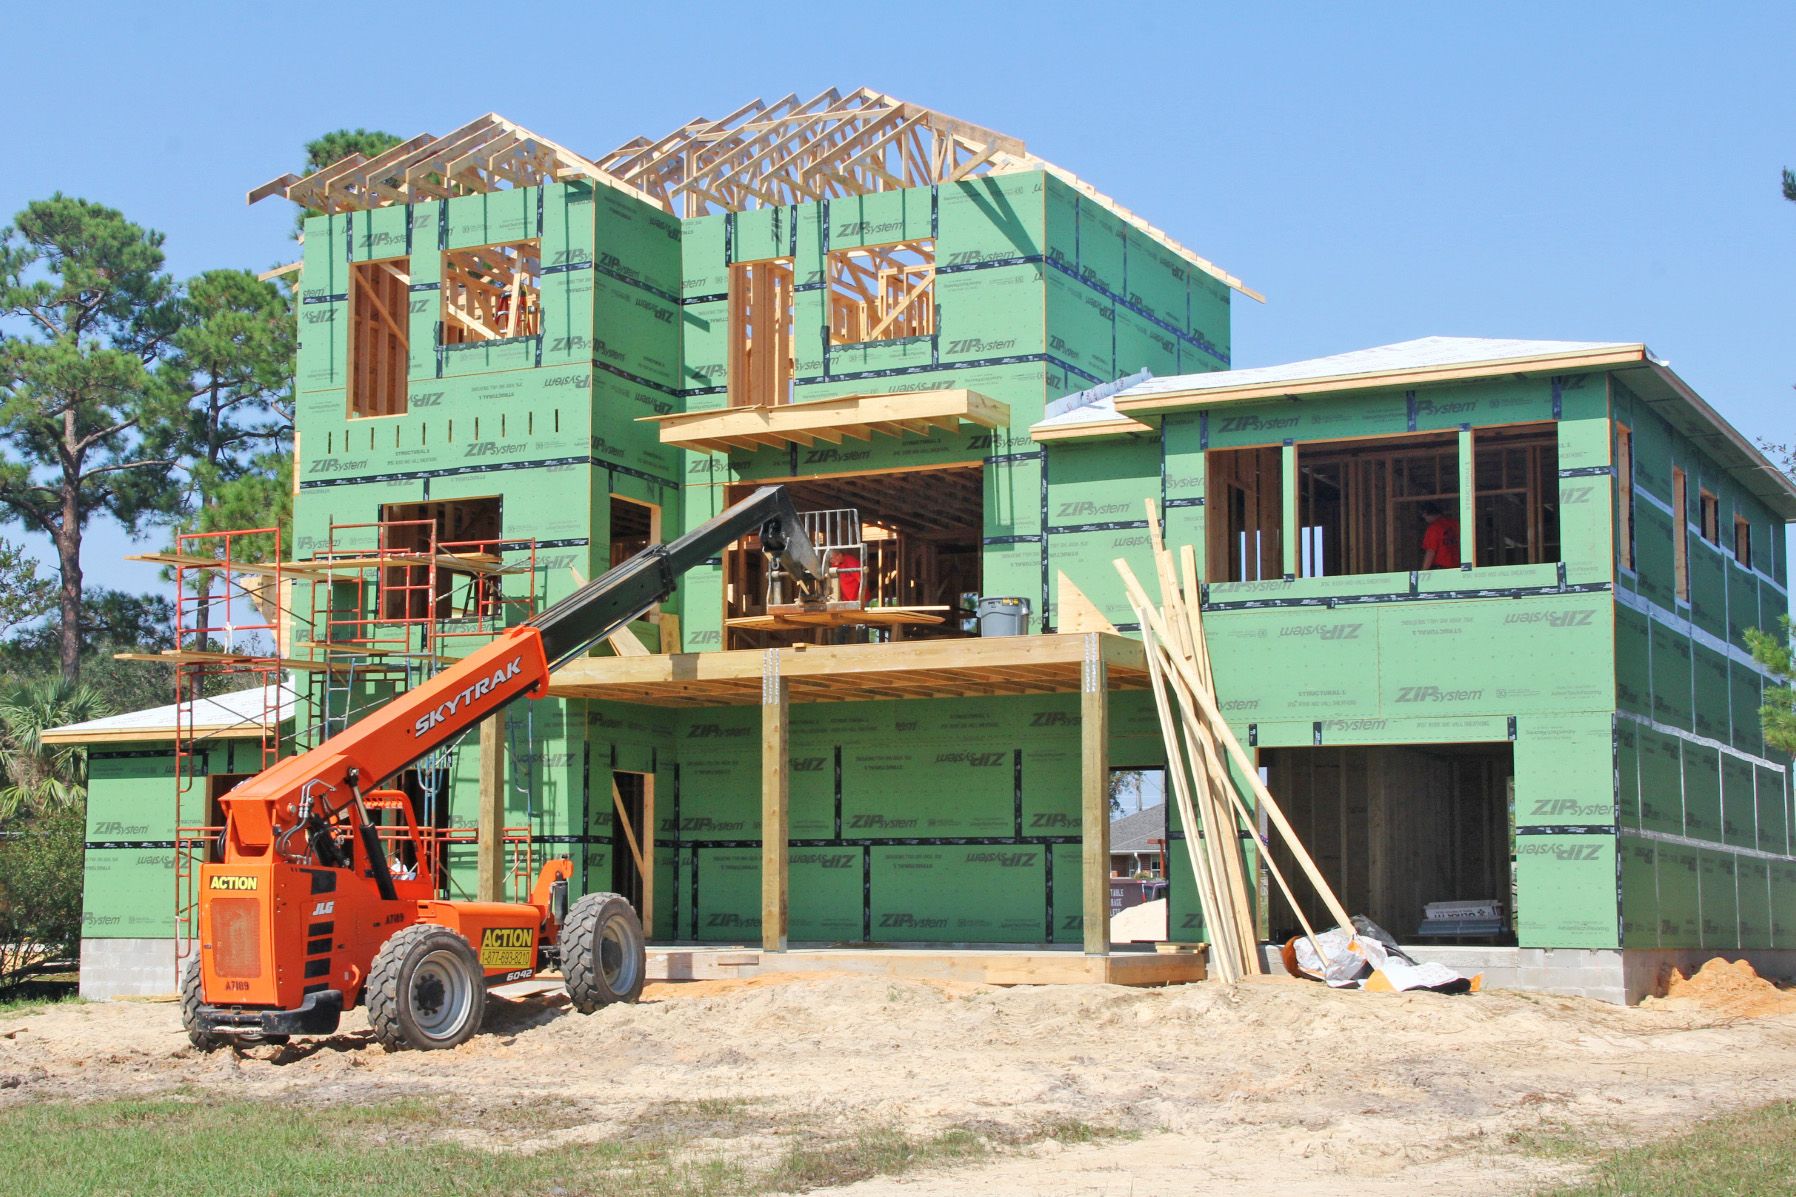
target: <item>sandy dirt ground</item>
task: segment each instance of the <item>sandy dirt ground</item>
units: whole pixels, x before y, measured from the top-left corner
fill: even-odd
[[[1515,1138],[1573,1126],[1612,1143],[1657,1137],[1729,1108],[1796,1096],[1796,999],[1753,978],[1716,970],[1637,1010],[1576,999],[1498,991],[1460,997],[1342,992],[1284,978],[1142,990],[1100,986],[1007,989],[813,975],[651,986],[641,1003],[580,1017],[555,993],[495,1004],[483,1034],[451,1053],[388,1053],[369,1042],[358,1013],[328,1041],[202,1054],[188,1047],[172,1003],[68,1005],[0,1018],[0,1103],[165,1093],[359,1102],[430,1093],[468,1103],[482,1115],[479,1143],[504,1149],[604,1138],[651,1115],[658,1104],[712,1098],[743,1100],[768,1129],[760,1148],[778,1150],[781,1133],[843,1133],[878,1125],[920,1134],[955,1127],[1019,1132],[1070,1119],[1138,1134],[1079,1145],[1040,1141],[952,1173],[914,1173],[834,1190],[858,1195],[1255,1193],[1278,1194],[1518,1193],[1569,1175],[1571,1165],[1529,1155]],[[532,1122],[548,1091],[559,1107],[551,1127]],[[757,1149],[751,1141],[709,1144],[716,1152]]]

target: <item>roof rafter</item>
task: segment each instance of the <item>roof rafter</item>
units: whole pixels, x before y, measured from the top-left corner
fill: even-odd
[[[791,92],[771,102],[756,98],[720,118],[694,117],[658,139],[638,136],[591,160],[490,113],[442,137],[423,134],[370,159],[354,153],[303,178],[285,174],[249,191],[248,203],[279,194],[316,212],[339,213],[578,178],[624,191],[677,216],[692,217],[959,182],[979,177],[1035,171],[1049,173],[1203,272],[1257,300],[1264,297],[1073,174],[1028,152],[1022,140],[865,87],[846,92],[831,87],[806,100]]]

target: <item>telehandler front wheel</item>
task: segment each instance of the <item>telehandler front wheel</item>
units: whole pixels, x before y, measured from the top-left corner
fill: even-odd
[[[196,953],[183,970],[180,993],[180,1002],[183,1026],[192,1045],[202,1051],[212,1051],[223,1044],[221,1037],[202,1028],[198,1015],[199,1009],[203,1002],[201,984],[200,961]]]
[[[382,945],[371,967],[364,998],[376,1039],[390,1051],[404,1046],[424,1050],[451,1048],[464,1042],[478,1031],[483,1019],[486,996],[483,971],[473,947],[456,932],[432,924],[414,924],[396,933]]]
[[[584,896],[572,905],[560,931],[562,969],[571,1003],[579,1012],[588,1014],[605,1005],[638,1000],[647,974],[643,932],[637,914],[625,897],[612,893],[597,893]]]

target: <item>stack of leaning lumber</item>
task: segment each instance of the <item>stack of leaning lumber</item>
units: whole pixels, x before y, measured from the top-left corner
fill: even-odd
[[[1332,918],[1351,936],[1352,920],[1295,833],[1255,766],[1219,712],[1201,613],[1201,593],[1193,547],[1182,546],[1177,564],[1165,546],[1154,502],[1146,502],[1160,601],[1156,607],[1126,561],[1115,560],[1140,628],[1166,752],[1168,788],[1176,807],[1210,945],[1207,965],[1212,977],[1228,982],[1261,970],[1254,902],[1248,886],[1247,864],[1253,852],[1283,893],[1320,959],[1327,959],[1286,877],[1258,832],[1260,812],[1314,888]]]

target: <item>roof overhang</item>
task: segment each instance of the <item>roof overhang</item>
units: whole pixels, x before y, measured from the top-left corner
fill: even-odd
[[[1399,388],[1510,375],[1561,373],[1640,363],[1649,359],[1644,344],[1621,344],[1574,351],[1528,356],[1514,356],[1487,360],[1295,379],[1274,380],[1231,386],[1194,387],[1180,391],[1161,391],[1134,399],[1119,395],[1114,402],[1119,413],[1136,418],[1152,418],[1171,412],[1194,410],[1226,404],[1282,398],[1294,398],[1351,391]]]
[[[1097,419],[1076,423],[1057,424],[1044,421],[1030,427],[1031,438],[1038,442],[1100,439],[1123,435],[1150,434],[1155,431],[1153,426],[1131,418],[1118,416],[1107,419]]]
[[[1142,643],[1115,633],[1085,633],[963,639],[916,640],[884,645],[801,645],[773,650],[755,649],[632,657],[583,657],[564,665],[550,678],[549,695],[671,707],[760,705],[771,658],[777,660],[777,677],[789,685],[789,701],[803,703],[1079,692],[1088,650],[1101,656],[1112,689],[1144,689],[1149,679]]]
[[[38,738],[41,743],[52,745],[84,745],[114,743],[174,741],[178,730],[170,724],[137,728],[99,729],[85,729],[77,725],[43,731]],[[241,722],[232,724],[198,725],[180,728],[181,739],[200,740],[261,739],[265,733],[258,722]]]
[[[1643,354],[1641,361],[1616,369],[1622,383],[1677,430],[1732,471],[1737,481],[1785,522],[1796,522],[1796,482],[1774,465],[1754,443],[1717,412],[1664,362]]]
[[[1764,456],[1763,452],[1641,343],[1620,343],[1562,352],[1337,375],[1160,392],[1131,399],[1124,392],[1113,399],[1114,407],[1138,427],[1117,427],[1096,421],[1060,428],[1032,428],[1036,440],[1088,438],[1141,430],[1140,425],[1171,412],[1204,410],[1230,404],[1277,399],[1295,399],[1368,390],[1408,389],[1433,384],[1610,370],[1679,431],[1729,468],[1746,489],[1783,520],[1796,523],[1796,484]]]
[[[780,405],[733,407],[639,419],[659,425],[660,442],[695,451],[719,453],[794,445],[808,447],[820,440],[839,445],[846,439],[869,441],[875,436],[931,435],[941,429],[956,430],[964,423],[987,428],[1006,428],[1010,417],[1009,405],[968,389],[948,389],[896,394],[854,395]]]

